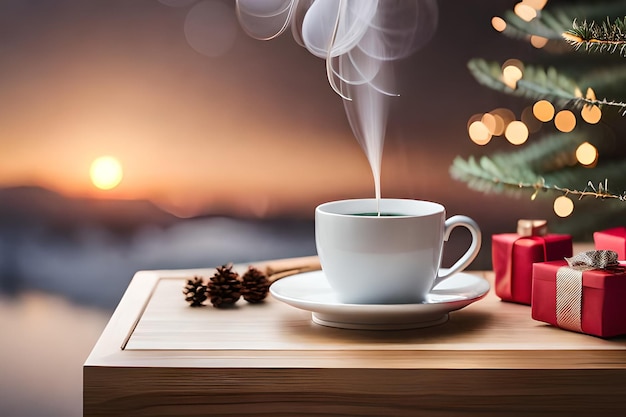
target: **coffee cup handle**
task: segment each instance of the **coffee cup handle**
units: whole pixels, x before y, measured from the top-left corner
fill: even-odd
[[[444,236],[444,241],[447,241],[452,230],[457,227],[460,226],[466,227],[470,232],[472,237],[472,241],[468,249],[451,267],[446,270],[440,269],[438,275],[435,280],[433,287],[452,275],[465,269],[477,256],[481,246],[481,232],[479,227],[475,221],[467,216],[459,215],[455,215],[445,221]]]

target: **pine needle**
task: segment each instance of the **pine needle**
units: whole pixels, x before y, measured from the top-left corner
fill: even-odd
[[[572,24],[572,28],[564,32],[562,36],[569,43],[577,50],[584,47],[587,51],[594,52],[599,52],[618,53],[622,56],[626,56],[626,17],[623,19],[617,18],[612,24],[607,16],[607,20],[601,23],[585,20],[579,24],[575,19]]]
[[[579,196],[626,201],[626,193],[617,193],[609,191],[606,178],[614,178],[617,183],[612,183],[612,187],[626,187],[622,174],[626,169],[626,161],[620,160],[606,163],[591,170],[576,163],[575,149],[588,138],[588,133],[582,132],[578,134],[569,134],[566,141],[561,134],[550,135],[539,141],[512,152],[502,152],[478,158],[470,155],[467,159],[457,156],[450,168],[452,178],[467,183],[468,187],[486,193],[505,193],[511,195],[519,195],[525,191],[552,191]]]
[[[498,62],[490,62],[476,57],[468,62],[468,68],[476,80],[483,85],[497,91],[534,100],[545,99],[562,108],[568,107],[581,108],[585,105],[610,106],[618,108],[621,114],[626,116],[626,102],[607,99],[594,99],[580,96],[576,91],[584,91],[574,79],[553,67],[544,68],[540,66],[525,65],[523,76],[517,83],[515,88],[512,88],[503,81],[501,66]]]

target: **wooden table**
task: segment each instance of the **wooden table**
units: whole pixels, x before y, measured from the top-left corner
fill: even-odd
[[[311,322],[311,314],[269,298],[264,304],[252,305],[240,300],[235,308],[188,307],[181,292],[186,278],[198,274],[209,277],[214,271],[208,270],[145,271],[137,273],[84,366],[84,416],[319,415],[408,416],[491,416],[518,415],[575,416],[626,415],[626,336],[608,340],[561,330],[532,320],[527,306],[501,302],[492,291],[484,299],[451,314],[447,324],[425,329],[397,331],[359,331],[322,327]],[[317,258],[302,258],[257,264],[259,268],[289,269],[315,263]],[[491,272],[479,272],[488,279],[493,279]],[[237,265],[242,272],[247,265]]]

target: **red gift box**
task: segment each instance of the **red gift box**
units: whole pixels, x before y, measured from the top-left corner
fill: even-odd
[[[596,269],[581,271],[582,275],[575,284],[564,279],[562,274],[574,271],[565,260],[533,264],[532,304],[531,309],[532,318],[561,328],[606,338],[626,334],[626,268],[622,267],[608,270]],[[567,303],[572,298],[576,300],[573,306]]]
[[[611,250],[617,253],[619,260],[626,260],[626,227],[616,227],[610,229],[594,232],[593,236],[596,250]]]
[[[562,259],[572,256],[572,239],[570,235],[562,234],[547,234],[543,236],[522,236],[517,233],[508,233],[492,235],[492,264],[495,275],[495,294],[504,301],[514,302],[529,305],[531,304],[531,296],[533,263]]]

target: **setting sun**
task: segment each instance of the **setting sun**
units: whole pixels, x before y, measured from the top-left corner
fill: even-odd
[[[102,156],[93,161],[90,168],[90,178],[95,187],[104,190],[109,190],[115,188],[121,182],[123,175],[122,166],[118,159],[110,156]]]

